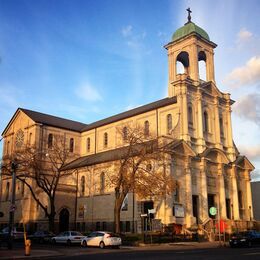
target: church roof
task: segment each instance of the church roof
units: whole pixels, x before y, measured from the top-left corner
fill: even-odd
[[[16,116],[19,110],[23,112],[35,122],[38,123],[46,125],[60,128],[68,130],[80,132],[82,128],[86,126],[86,124],[71,120],[58,117],[51,115],[38,112],[27,109],[22,108],[18,108],[14,115],[5,129],[2,134],[3,135],[8,128],[11,123]]]
[[[200,27],[195,24],[196,23],[191,22],[187,22],[185,25],[180,28],[176,30],[172,37],[172,41],[175,41],[180,39],[184,37],[193,33],[200,35],[200,36],[208,41],[210,41],[209,34],[208,36],[207,32]]]
[[[169,98],[169,97],[150,103],[146,105],[141,106],[113,116],[100,120],[85,126],[82,130],[82,132],[86,131],[111,123],[130,117],[143,113],[165,106],[177,103],[177,98],[175,97],[177,96]]]
[[[9,127],[11,123],[19,111],[22,111],[34,121],[37,123],[60,128],[73,131],[82,132],[90,130],[101,126],[121,120],[130,117],[156,109],[165,106],[173,104],[177,102],[177,98],[173,97],[169,98],[168,97],[142,106],[124,112],[89,124],[85,124],[80,122],[62,118],[55,116],[34,111],[27,109],[22,108],[18,108],[14,115],[5,129],[2,134],[3,135]]]
[[[129,156],[135,156],[139,154],[140,154],[140,152],[144,151],[144,149],[148,151],[147,148],[149,147],[151,152],[154,149],[152,148],[157,146],[157,140],[152,140],[150,141],[149,141],[133,145],[134,146],[126,146],[107,151],[89,155],[78,158],[62,167],[61,171],[71,170],[94,165],[107,162],[119,160],[125,158]]]

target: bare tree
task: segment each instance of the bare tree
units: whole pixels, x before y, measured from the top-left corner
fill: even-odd
[[[52,145],[42,151],[34,147],[24,147],[21,149],[16,151],[12,154],[12,158],[5,159],[2,165],[2,175],[9,176],[11,177],[11,165],[14,161],[16,165],[16,178],[27,186],[33,198],[43,211],[48,219],[50,231],[54,231],[54,224],[56,212],[55,207],[55,200],[58,187],[62,179],[68,176],[72,172],[61,171],[61,168],[67,163],[75,158],[75,154],[71,153],[64,137],[60,135],[56,135],[53,139]],[[46,197],[48,202],[46,206]]]
[[[124,142],[124,147],[120,155],[120,159],[116,162],[113,172],[107,172],[107,174],[110,184],[115,190],[114,218],[115,228],[115,232],[120,232],[120,215],[123,202],[127,194],[134,191],[140,198],[165,196],[173,191],[175,187],[175,182],[171,174],[167,173],[166,169],[167,165],[167,150],[165,145],[156,138],[151,135],[147,135],[147,133],[142,127],[138,127],[125,126],[125,127],[116,129]]]

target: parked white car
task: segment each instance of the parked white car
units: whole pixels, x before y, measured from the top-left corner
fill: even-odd
[[[104,248],[109,246],[119,248],[122,243],[122,241],[119,235],[116,234],[111,232],[101,231],[97,231],[90,233],[90,234],[82,239],[81,244],[83,247],[90,246],[97,246],[103,249]]]
[[[79,232],[75,231],[65,231],[63,232],[62,232],[56,236],[52,237],[51,241],[52,241],[53,244],[59,243],[63,243],[69,245],[77,243],[80,244],[82,239],[85,237]]]

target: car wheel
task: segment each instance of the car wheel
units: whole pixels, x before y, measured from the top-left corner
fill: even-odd
[[[70,246],[71,246],[71,240],[67,240],[67,245]]]
[[[99,245],[100,248],[103,249],[105,248],[105,245],[103,241],[101,241]]]
[[[83,240],[82,245],[83,247],[87,247],[87,243],[86,240]]]

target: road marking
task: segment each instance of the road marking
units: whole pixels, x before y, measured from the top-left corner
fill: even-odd
[[[249,253],[243,255],[260,255],[260,252],[255,252],[253,253]]]

